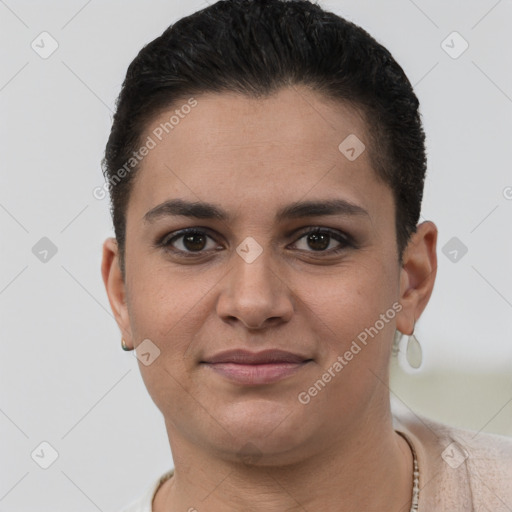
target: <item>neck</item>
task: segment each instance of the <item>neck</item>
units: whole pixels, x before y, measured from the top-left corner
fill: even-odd
[[[181,441],[171,443],[175,466],[175,475],[163,485],[155,497],[153,512],[172,512],[180,510],[219,512],[237,512],[241,510],[251,510],[257,512],[297,512],[307,510],[335,510],[341,512],[360,510],[387,510],[395,512],[409,512],[411,506],[413,459],[408,443],[393,430],[390,413],[383,422],[380,418],[378,426],[368,421],[351,430],[350,436],[345,432],[322,449],[309,456],[303,456],[294,463],[283,465],[264,465],[259,461],[254,465],[224,460],[217,455],[207,454],[173,432],[170,438]]]

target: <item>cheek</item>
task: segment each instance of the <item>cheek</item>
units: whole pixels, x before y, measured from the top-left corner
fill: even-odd
[[[394,273],[387,268],[382,261],[374,261],[364,263],[358,262],[325,276],[302,276],[297,282],[296,289],[299,293],[302,300],[318,321],[323,321],[326,327],[330,327],[334,334],[345,340],[357,335],[360,330],[373,324],[379,319],[380,315],[386,312],[398,298],[398,271]]]
[[[207,272],[200,274],[196,271],[177,272],[164,265],[157,268],[150,268],[139,264],[138,271],[128,286],[130,323],[135,340],[135,345],[147,338],[153,341],[159,348],[166,361],[176,368],[183,365],[183,361],[192,352],[194,340],[204,321],[207,310],[211,305],[212,292],[219,279]]]
[[[180,410],[188,410],[196,403],[192,398],[195,394],[189,378],[189,373],[194,365],[194,343],[204,309],[204,297],[208,291],[205,286],[197,286],[189,279],[182,277],[171,277],[169,272],[145,272],[139,267],[139,275],[130,282],[129,292],[130,296],[129,315],[135,346],[147,338],[159,348],[158,356],[148,365],[138,362],[140,372],[145,385],[153,401],[166,417],[176,417]]]
[[[385,378],[389,361],[391,343],[395,330],[397,299],[398,272],[386,266],[384,261],[373,259],[366,264],[355,266],[340,271],[337,276],[333,276],[320,287],[317,277],[301,283],[304,299],[308,306],[305,310],[314,333],[319,342],[321,368],[317,377],[322,379],[322,373],[330,368],[335,375],[327,395],[342,407],[346,412],[357,407],[358,400],[365,404],[366,399]],[[343,369],[336,371],[339,365],[343,364]],[[332,367],[338,361],[338,366]],[[338,399],[333,396],[344,397]]]
[[[347,418],[358,416],[378,390],[387,392],[383,387],[388,369],[391,343],[393,337],[396,313],[393,307],[398,297],[394,292],[396,287],[392,273],[386,272],[382,265],[375,264],[361,268],[356,272],[340,273],[339,279],[332,278],[328,288],[323,290],[318,287],[308,286],[310,297],[312,327],[322,349],[319,369],[315,378],[305,383],[304,391],[318,387],[317,382],[325,377],[330,382],[316,396],[311,402],[311,411],[318,411],[318,416],[331,417],[333,422],[341,415]]]

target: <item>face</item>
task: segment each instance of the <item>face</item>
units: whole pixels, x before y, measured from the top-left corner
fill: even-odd
[[[381,414],[390,396],[386,383],[389,354],[397,321],[406,314],[399,302],[405,281],[398,263],[392,191],[375,176],[369,157],[370,142],[364,122],[356,110],[338,102],[334,103],[306,88],[292,87],[260,100],[227,93],[196,96],[197,105],[159,140],[154,131],[169,119],[179,105],[154,119],[142,140],[152,137],[156,143],[143,160],[133,185],[127,210],[126,281],[121,284],[125,304],[117,305],[116,317],[127,343],[136,347],[146,339],[161,352],[149,365],[138,362],[148,392],[163,414],[171,441],[189,443],[216,456],[234,459],[248,445],[269,460],[292,460],[300,453],[312,452],[347,436]],[[263,361],[219,353],[236,349],[255,354],[269,350],[286,351]]]

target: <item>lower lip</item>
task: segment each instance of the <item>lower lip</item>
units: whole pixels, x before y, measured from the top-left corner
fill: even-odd
[[[251,364],[225,363],[204,363],[209,367],[229,380],[238,384],[247,385],[261,385],[274,383],[292,375],[305,366],[310,361],[305,361],[301,363],[285,363]]]

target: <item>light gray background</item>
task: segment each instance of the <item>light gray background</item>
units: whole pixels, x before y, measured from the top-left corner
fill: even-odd
[[[112,233],[108,200],[95,200],[92,190],[104,183],[99,165],[110,129],[112,112],[126,69],[141,47],[162,33],[173,21],[206,5],[205,1],[46,1],[0,0],[0,227],[1,231],[0,302],[1,313],[0,366],[0,511],[118,511],[173,465],[163,420],[144,387],[133,353],[123,353],[100,275],[101,244]],[[420,99],[428,144],[429,163],[422,218],[435,221],[439,229],[437,281],[431,301],[415,329],[424,349],[424,373],[418,377],[396,376],[395,398],[444,420],[512,435],[512,244],[511,240],[512,198],[511,145],[512,83],[512,2],[508,0],[451,1],[439,0],[350,1],[326,0],[319,3],[361,25],[388,48],[405,69]],[[49,32],[60,46],[48,59],[41,58],[30,46],[43,30]],[[470,47],[456,60],[448,55],[441,44],[454,30],[460,33]],[[45,471],[30,456],[46,440],[58,453],[58,459]],[[43,236],[55,243],[58,252],[44,264],[31,250]],[[450,260],[441,250],[455,236],[469,249],[457,263]],[[464,369],[467,380],[450,383],[449,378]],[[486,391],[471,397],[473,382]],[[461,43],[447,39],[455,52]],[[406,394],[419,382],[417,395]],[[495,387],[489,384],[494,376],[500,376]]]

